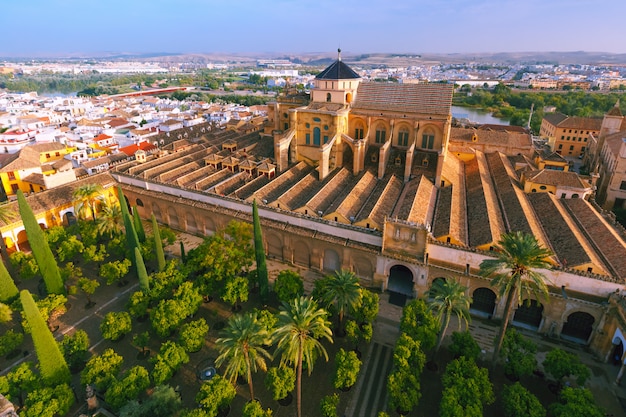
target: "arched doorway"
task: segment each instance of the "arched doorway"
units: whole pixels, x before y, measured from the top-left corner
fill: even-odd
[[[168,207],[169,226],[174,229],[179,229],[180,225],[178,215],[176,211],[173,207]]]
[[[283,246],[279,236],[272,234],[267,233],[266,236],[267,247],[268,257],[270,257],[278,259],[282,259],[283,255]]]
[[[580,343],[587,343],[593,329],[593,324],[595,321],[594,317],[588,313],[579,311],[573,313],[568,316],[567,320],[564,324],[561,333],[561,337]]]
[[[373,268],[370,261],[368,259],[361,257],[354,257],[353,260],[354,273],[358,276],[362,278],[371,278],[373,275]]]
[[[512,324],[521,327],[537,331],[540,325],[543,317],[543,305],[536,300],[524,300],[522,304],[516,309],[513,317]]]
[[[195,217],[193,213],[187,211],[186,216],[186,228],[188,233],[194,234],[198,232],[198,229]]]
[[[341,269],[341,266],[339,256],[335,250],[331,249],[325,249],[324,253],[323,264],[323,269],[326,271],[336,271]]]
[[[620,337],[615,337],[613,341],[613,348],[609,359],[609,363],[617,366],[621,366],[622,360],[624,353],[624,345]]]
[[[402,265],[396,265],[390,268],[387,289],[389,293],[389,303],[396,305],[404,306],[407,298],[414,298],[413,279],[413,274],[410,269]]]
[[[299,241],[294,243],[293,248],[293,260],[294,264],[300,265],[309,268],[310,266],[310,252],[308,247],[303,241]]]
[[[160,207],[155,203],[153,201],[152,206],[152,213],[155,217],[158,223],[163,223],[163,217],[161,213]]]
[[[77,220],[73,212],[69,211],[64,214],[63,215],[62,220],[63,226],[67,227],[72,225],[76,223],[78,221]]]
[[[470,306],[470,312],[474,315],[490,319],[493,315],[495,309],[496,303],[496,294],[491,290],[487,288],[482,287],[476,289],[473,293],[472,298],[472,302]]]

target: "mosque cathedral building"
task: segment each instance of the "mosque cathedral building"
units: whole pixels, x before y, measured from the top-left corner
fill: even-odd
[[[135,159],[73,184],[30,196],[34,210],[46,211],[45,193],[72,195],[69,189],[97,180],[112,194],[115,185],[120,183],[128,202],[147,220],[154,214],[160,223],[195,235],[210,235],[233,220],[251,222],[251,204],[257,200],[268,258],[329,274],[338,269],[352,270],[365,286],[387,292],[392,303],[423,296],[435,279],[455,279],[464,285],[472,299],[472,315],[499,321],[506,300],[498,297],[488,280],[478,275],[480,262],[494,256],[493,249],[503,234],[515,231],[530,233],[554,253],[549,260],[554,268],[544,271],[550,287],[549,301],[530,299],[516,309],[512,322],[515,326],[589,346],[602,361],[624,352],[626,324],[622,294],[626,289],[626,245],[624,238],[588,199],[594,187],[566,169],[549,169],[562,166],[563,158],[548,151],[534,149],[530,135],[516,130],[453,128],[451,112],[453,85],[442,83],[413,84],[366,82],[339,57],[316,77],[310,94],[287,87],[269,106],[268,119],[263,129],[241,135],[228,129],[169,144],[154,156],[139,152]],[[62,219],[74,210],[71,203],[45,216]]]

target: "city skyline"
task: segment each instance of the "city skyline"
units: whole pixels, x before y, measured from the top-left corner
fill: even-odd
[[[397,1],[389,4],[380,0],[308,1],[273,0],[269,2],[241,1],[235,4],[223,1],[181,0],[176,3],[164,0],[123,2],[119,0],[112,0],[106,3],[71,0],[10,0],[5,4],[0,23],[7,41],[0,48],[0,57],[31,57],[91,55],[114,53],[283,53],[331,52],[339,47],[350,53],[467,53],[575,51],[625,53],[626,47],[616,34],[626,5],[619,0],[606,0],[599,9],[592,0],[550,1],[530,0],[523,2],[489,0]]]

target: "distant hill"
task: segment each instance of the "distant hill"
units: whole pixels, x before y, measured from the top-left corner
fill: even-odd
[[[364,53],[358,54],[345,51],[342,55],[342,59],[347,62],[358,66],[378,66],[401,67],[431,63],[455,63],[478,62],[516,64],[520,63],[527,64],[561,64],[626,65],[626,53],[622,54],[599,52],[572,51],[568,52],[505,52],[483,53],[407,53],[401,54],[395,53]],[[242,53],[180,53],[160,52],[135,54],[137,53],[112,52],[97,54],[78,54],[74,53],[70,56],[64,56],[44,57],[60,60],[78,60],[91,59],[114,60],[144,60],[156,62],[183,63],[232,63],[244,65],[254,64],[257,59],[289,59],[295,63],[312,66],[326,66],[335,60],[337,56],[336,50],[327,52],[289,53],[280,52]]]

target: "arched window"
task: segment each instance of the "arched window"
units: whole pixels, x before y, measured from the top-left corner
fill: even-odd
[[[320,135],[321,137],[320,129],[319,127],[315,127],[313,130],[313,145],[318,146],[320,145]]]
[[[383,125],[379,125],[376,129],[375,134],[375,143],[381,144],[385,143],[386,137],[386,130],[384,126]]]
[[[434,147],[434,143],[435,135],[433,130],[431,129],[426,129],[423,134],[422,137],[422,146],[420,146],[424,149],[433,149]]]
[[[332,102],[331,101],[332,96],[331,93],[327,93],[326,97],[326,101],[328,102]]]
[[[364,135],[364,128],[362,123],[360,122],[355,125],[355,128],[354,139],[360,140],[358,139],[363,139]]]
[[[144,207],[144,205],[141,199],[137,198],[136,201],[136,205],[140,207]]]
[[[398,146],[408,146],[409,135],[409,131],[405,128],[401,128],[398,133]]]

